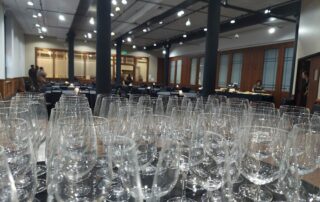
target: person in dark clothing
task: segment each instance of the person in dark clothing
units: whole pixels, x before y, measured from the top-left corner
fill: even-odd
[[[31,66],[28,73],[29,75],[29,77],[32,83],[33,88],[36,89],[37,83],[37,71],[34,65],[31,65]]]
[[[306,106],[307,102],[308,93],[309,79],[309,75],[307,71],[303,71],[302,74],[302,86],[301,93],[302,91],[301,96],[302,94],[301,101],[301,106]]]
[[[128,85],[132,84],[133,80],[132,79],[131,74],[128,74],[128,75],[125,81],[125,84]]]

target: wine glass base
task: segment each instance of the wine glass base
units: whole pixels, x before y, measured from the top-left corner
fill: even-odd
[[[110,185],[109,181],[105,182],[103,179],[98,185],[98,188],[100,192],[99,195],[102,195],[105,201],[109,201],[110,202],[114,201],[119,202],[127,202],[130,198],[131,197],[129,193],[124,189],[120,180],[118,179],[114,179],[111,186]],[[106,185],[108,186],[105,186]]]
[[[197,202],[195,200],[185,197],[174,197],[176,198],[172,198],[168,200],[166,201],[168,202]]]
[[[272,193],[266,190],[264,190],[260,188],[256,185],[248,184],[244,184],[239,187],[239,193],[243,196],[250,199],[255,201],[258,202],[271,202],[273,198],[273,197]]]
[[[279,195],[284,195],[285,193],[285,192],[281,186],[278,182],[278,181],[271,183],[267,185],[266,186],[267,189],[272,192]]]
[[[37,173],[37,177],[44,175],[46,172],[46,166],[44,165],[37,165],[36,169]]]
[[[46,184],[46,180],[44,179],[38,179],[37,182],[37,187],[36,192],[37,194],[42,192],[46,190],[47,189]]]

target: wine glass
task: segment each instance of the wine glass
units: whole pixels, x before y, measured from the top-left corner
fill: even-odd
[[[284,171],[283,170],[287,169],[284,163],[283,164],[286,150],[286,142],[288,137],[288,133],[287,131],[276,128],[260,126],[249,126],[240,128],[242,150],[243,154],[240,161],[240,167],[242,175],[253,184],[244,184],[240,186],[240,192],[246,197],[256,201],[270,201],[273,199],[273,195],[269,192],[260,188],[261,185],[264,185],[272,182],[279,178]]]

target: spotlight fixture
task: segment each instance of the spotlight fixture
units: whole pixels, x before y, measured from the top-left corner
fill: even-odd
[[[162,25],[163,23],[163,21],[160,21],[159,24]]]
[[[235,34],[234,38],[237,39],[241,38],[240,37],[238,33],[236,34]]]
[[[269,20],[271,22],[273,22],[274,21],[278,19],[274,17],[270,17]]]
[[[184,15],[186,13],[182,10],[180,10],[177,14],[178,17],[180,17]]]
[[[146,27],[145,29],[144,27],[143,32],[146,33],[147,31]]]
[[[115,42],[114,44],[115,48],[117,45]]]
[[[148,48],[145,46],[142,48],[145,50]]]
[[[127,0],[123,0],[121,1],[123,5],[127,5],[128,1],[127,3]]]
[[[206,32],[207,32],[207,28],[202,29]]]
[[[45,37],[42,35],[39,36],[41,40],[42,39]]]
[[[97,33],[97,30],[92,31],[95,33]]]
[[[180,43],[179,41],[179,45],[183,45],[183,44],[182,40]]]
[[[112,4],[115,5],[117,5],[117,3],[118,5],[117,0],[112,0]]]
[[[132,42],[132,38],[131,37],[127,37],[127,42],[131,43]]]
[[[187,27],[191,26],[191,22],[189,18],[188,19],[186,22],[186,25]]]
[[[29,6],[34,6],[34,3],[32,1],[28,1],[27,4]]]
[[[234,24],[236,21],[234,19],[229,22],[232,24]]]
[[[164,56],[166,54],[166,50],[163,50],[162,53]]]
[[[111,36],[115,36],[115,33],[113,32],[111,32]]]
[[[89,39],[92,39],[92,34],[89,32],[87,35]]]
[[[41,27],[40,26],[38,23],[34,25],[37,27]]]
[[[125,40],[123,38],[122,42],[125,43]]]
[[[129,34],[132,34],[134,32],[130,31],[129,30]]]
[[[276,28],[272,27],[271,28],[270,27],[268,31],[269,33],[270,34],[274,34],[276,32]]]
[[[41,28],[42,32],[46,33],[47,32],[47,28],[45,27],[43,27]]]
[[[183,38],[187,38],[187,34],[183,34]]]
[[[133,45],[132,48],[135,49],[136,49],[136,45]]]
[[[117,6],[115,9],[116,12],[119,12],[121,10],[120,7]]]
[[[61,21],[65,21],[65,16],[61,14],[59,16],[59,20]]]
[[[152,45],[155,47],[158,45],[155,43]]]
[[[33,18],[37,18],[38,16],[35,14],[32,15]]]
[[[38,17],[42,17],[42,13],[40,11],[38,14]]]
[[[38,33],[41,34],[42,32],[40,28],[38,28]]]
[[[87,34],[84,34],[84,38],[88,38]]]
[[[271,12],[271,10],[269,9],[265,9],[264,14],[270,14]]]
[[[114,17],[114,13],[110,13],[110,16],[113,17]]]
[[[93,25],[95,24],[95,21],[93,17],[91,17],[89,21],[90,24]]]

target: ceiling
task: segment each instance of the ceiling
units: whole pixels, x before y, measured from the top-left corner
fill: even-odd
[[[27,6],[28,0],[3,0],[5,6],[11,10],[26,34],[37,35],[42,34],[60,39],[65,39],[74,19],[80,0],[32,0],[34,6]],[[180,18],[176,14],[168,16],[163,20],[163,24],[155,23],[149,25],[144,28],[149,30],[143,33],[143,29],[136,31],[129,36],[134,40],[129,45],[136,45],[141,47],[149,45],[159,41],[163,41],[176,36],[182,35],[191,31],[206,27],[207,23],[207,13],[208,5],[206,1],[200,0],[184,9],[185,14]],[[183,2],[185,0],[127,0],[127,4],[123,5],[121,0],[117,0],[117,5],[112,5],[112,12],[114,15],[112,18],[112,30],[115,34],[111,39],[115,39],[121,36],[126,36],[129,32],[150,19],[164,13]],[[96,0],[87,0],[91,3],[85,16],[81,16],[82,21],[81,26],[76,28],[76,38],[82,40],[95,40],[95,25],[90,24],[89,20],[96,17]],[[256,11],[289,1],[287,0],[228,0],[228,4]],[[221,14],[220,21],[223,22],[245,15],[247,12],[221,7]],[[271,22],[260,25],[263,26],[274,26],[281,27],[281,24],[288,23],[279,19]],[[250,30],[250,26],[246,28],[242,28],[234,32],[223,33],[221,37],[228,37],[238,32],[243,32]],[[39,29],[34,26],[37,23],[48,28],[47,33],[39,33]],[[65,21],[61,21],[57,18],[61,14],[65,16]],[[33,18],[38,12],[42,12],[42,17]],[[92,39],[84,38],[87,33],[91,33]],[[189,18],[191,22],[191,26],[186,26],[186,22]],[[120,11],[115,11],[116,6],[120,7]]]

